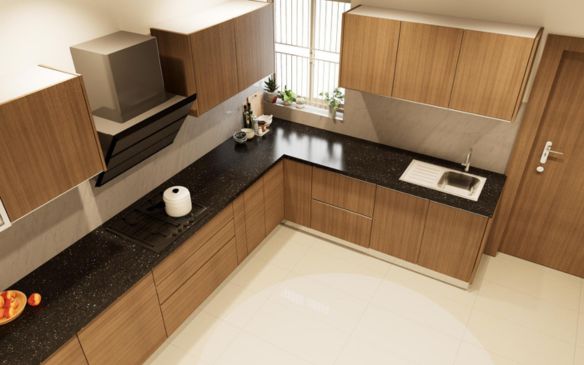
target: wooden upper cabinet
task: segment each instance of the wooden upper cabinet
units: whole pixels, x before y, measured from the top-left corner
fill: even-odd
[[[80,76],[57,71],[41,67],[35,67],[22,74],[7,75],[0,80],[3,86],[0,96],[0,197],[11,221],[16,220],[67,191],[105,170],[105,165],[86,97],[82,80]]]
[[[400,22],[392,20],[352,14],[348,12],[343,15],[343,29],[340,74],[340,86],[347,88],[391,97],[400,27]]]
[[[483,240],[489,218],[436,203],[430,201],[424,231],[417,263],[420,265],[467,282],[471,281],[475,266],[484,246]]]
[[[517,114],[539,40],[539,35],[535,38],[520,37],[507,35],[465,30],[450,104],[450,108],[506,120],[513,120]]]
[[[273,5],[272,3],[253,12],[246,14],[235,19],[235,32],[237,49],[238,91],[242,91],[254,83],[275,72],[274,39],[274,28]]]
[[[223,3],[209,9],[160,23],[151,29],[151,34],[157,38],[166,90],[181,95],[197,94],[197,100],[193,106],[192,114],[199,116],[270,74],[274,72],[274,37],[273,4],[242,0],[236,0]]]
[[[397,58],[396,71],[393,92],[393,97],[444,107],[448,107],[456,70],[457,63],[463,34],[463,30],[459,29],[407,22],[402,22]]]

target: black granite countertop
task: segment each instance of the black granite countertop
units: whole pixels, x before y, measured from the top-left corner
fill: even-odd
[[[147,250],[113,235],[101,226],[12,286],[27,293],[38,292],[43,295],[42,305],[36,308],[28,307],[19,319],[0,328],[0,364],[20,364],[39,363],[58,349],[179,246],[248,187],[280,159],[287,157],[377,184],[482,215],[492,216],[505,180],[503,175],[473,168],[470,172],[488,178],[478,203],[399,181],[400,177],[413,158],[458,169],[458,164],[290,122],[275,119],[270,133],[262,138],[255,138],[242,146],[229,139],[154,190],[161,191],[172,185],[186,186],[197,203],[207,207],[204,217],[160,254]]]

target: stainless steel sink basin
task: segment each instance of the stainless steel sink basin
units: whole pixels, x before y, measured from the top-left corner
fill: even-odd
[[[477,201],[486,182],[486,178],[424,162],[413,160],[400,178],[400,180],[413,184],[471,200]]]
[[[443,173],[438,183],[439,186],[443,188],[446,186],[450,186],[468,191],[470,195],[474,190],[481,182],[478,178],[471,175],[461,173],[452,171],[448,171]]]

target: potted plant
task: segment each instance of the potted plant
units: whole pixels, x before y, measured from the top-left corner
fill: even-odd
[[[264,88],[265,92],[264,96],[266,101],[271,103],[275,103],[277,101],[278,95],[277,91],[279,87],[277,83],[275,74],[272,74],[264,84]]]
[[[296,96],[296,108],[299,109],[303,109],[305,107],[306,103],[306,99],[303,97],[298,96],[297,98]]]
[[[336,113],[339,108],[343,105],[344,99],[344,95],[339,88],[335,88],[332,93],[326,92],[320,92],[320,96],[324,98],[325,101],[328,105],[329,111],[329,115],[333,121],[336,117]]]
[[[279,93],[279,96],[282,100],[284,105],[287,106],[293,105],[291,104],[296,101],[296,94],[291,90],[286,87],[288,86],[284,86],[284,90]]]

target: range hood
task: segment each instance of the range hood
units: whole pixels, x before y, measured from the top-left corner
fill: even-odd
[[[121,31],[70,47],[76,71],[82,75],[107,167],[107,171],[98,176],[96,185],[101,186],[173,143],[197,95],[185,97],[165,92],[156,37]]]

